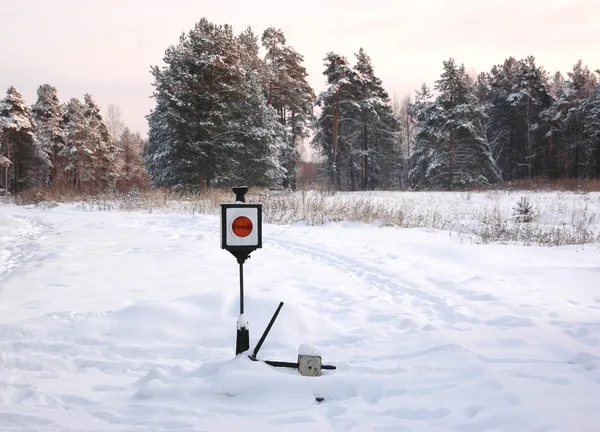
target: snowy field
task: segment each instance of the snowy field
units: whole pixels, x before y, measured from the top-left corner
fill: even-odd
[[[246,311],[253,348],[280,300],[286,302],[258,357],[295,362],[299,345],[309,342],[321,351],[325,363],[338,366],[318,378],[302,377],[292,370],[275,368],[234,355],[239,296],[237,266],[232,256],[219,248],[219,220],[213,215],[96,211],[76,205],[18,207],[0,203],[0,431],[245,431],[512,432],[598,432],[600,423],[600,244],[551,247],[463,243],[444,231],[427,228],[402,229],[355,223],[329,223],[322,226],[265,225],[263,249],[255,252],[246,267]],[[541,221],[569,216],[578,205],[563,200],[564,214],[546,212]],[[515,204],[512,196],[504,201],[502,212]],[[589,193],[590,209],[598,205],[597,197]],[[448,211],[446,217],[456,222],[459,218]],[[391,195],[379,194],[387,204]],[[591,225],[599,224],[595,211]]]

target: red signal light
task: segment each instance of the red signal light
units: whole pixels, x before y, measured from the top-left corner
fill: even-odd
[[[240,216],[235,219],[232,223],[232,230],[235,235],[239,237],[247,237],[252,233],[253,227],[252,221],[248,217],[244,216]]]

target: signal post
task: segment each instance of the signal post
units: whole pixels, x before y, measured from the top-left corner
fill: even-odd
[[[240,295],[240,312],[237,323],[236,356],[250,349],[249,328],[244,316],[244,288],[243,267],[245,262],[253,251],[262,247],[262,204],[246,204],[245,195],[249,188],[245,186],[231,188],[237,197],[235,203],[229,204],[221,204],[221,248],[227,250],[236,258],[239,265]],[[314,350],[308,350],[304,344],[299,351],[297,362],[264,360],[265,363],[275,367],[293,368],[298,370],[301,375],[308,376],[321,376],[321,370],[336,370],[335,366],[322,364],[321,356]],[[257,355],[276,319],[284,303],[280,302],[272,318],[253,351],[248,357],[253,361],[258,361]],[[325,398],[316,396],[317,402],[322,402]]]
[[[227,250],[236,258],[239,265],[240,291],[240,313],[237,324],[236,355],[249,350],[250,346],[248,324],[244,316],[244,290],[243,265],[253,251],[262,247],[262,204],[246,204],[245,196],[249,187],[240,186],[232,188],[236,196],[235,204],[221,204],[221,248]]]

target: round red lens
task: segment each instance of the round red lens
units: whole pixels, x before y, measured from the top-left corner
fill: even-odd
[[[232,230],[235,235],[239,237],[247,237],[252,233],[253,227],[252,221],[248,217],[240,216],[235,219],[232,224]]]

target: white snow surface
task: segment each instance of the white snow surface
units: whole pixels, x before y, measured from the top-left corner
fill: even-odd
[[[324,370],[321,377],[302,377],[293,369],[277,368],[235,354],[236,323],[239,315],[238,265],[232,255],[220,249],[218,217],[81,211],[75,206],[21,207],[0,204],[0,431],[395,431],[596,432],[600,424],[600,254],[597,246],[548,248],[459,243],[441,231],[382,227],[338,223],[318,227],[264,225],[263,249],[254,252],[245,265],[245,312],[253,348],[281,300],[286,303],[257,357],[264,359],[296,362],[299,345],[311,343],[335,370]]]
[[[308,343],[302,343],[298,349],[298,353],[299,355],[308,356],[321,356],[321,354],[318,348],[318,347]]]

